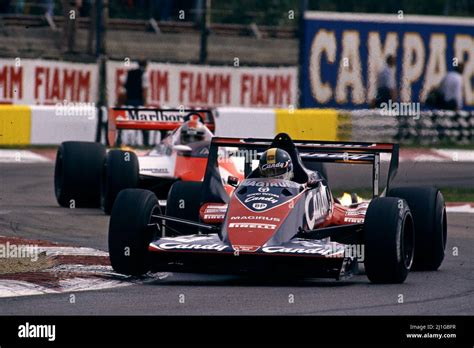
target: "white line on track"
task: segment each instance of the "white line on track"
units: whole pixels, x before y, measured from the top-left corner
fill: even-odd
[[[446,211],[452,213],[474,213],[474,207],[472,204],[466,203],[467,204],[453,205],[449,205],[446,207]]]
[[[50,162],[50,159],[46,157],[27,150],[4,149],[0,149],[0,163],[39,163]]]

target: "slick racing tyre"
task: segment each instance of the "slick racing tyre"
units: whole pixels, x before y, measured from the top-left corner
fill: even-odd
[[[389,191],[389,196],[395,197],[399,197],[407,201],[413,216],[415,231],[415,252],[413,266],[413,270],[425,270],[433,271],[439,268],[444,258],[447,238],[447,224],[445,202],[442,194],[436,187],[404,187],[402,188],[394,188]]]
[[[101,207],[105,214],[110,214],[115,200],[120,191],[127,188],[134,188],[138,187],[139,175],[139,164],[138,159],[135,153],[130,151],[114,150],[110,150],[107,154],[105,159],[101,179]]]
[[[365,218],[364,229],[364,263],[366,275],[372,283],[404,283],[413,262],[415,242],[413,220],[407,202],[399,198],[383,197],[373,199],[369,205]]]
[[[166,216],[174,217],[199,222],[200,199],[202,183],[200,182],[191,182],[177,181],[172,185],[168,195],[166,209]],[[199,232],[197,227],[189,226],[179,223],[167,221],[166,224],[166,236],[183,235],[189,235],[196,234]]]
[[[148,272],[150,268],[148,246],[158,229],[152,226],[148,226],[152,221],[152,214],[160,214],[160,210],[157,198],[153,192],[147,190],[137,189],[125,189],[120,192],[117,197],[111,213],[108,238],[110,259],[112,267],[116,272],[128,275],[139,276]]]
[[[100,183],[101,172],[106,152],[105,148],[102,144],[90,142],[68,141],[62,143],[58,149],[56,158],[54,179],[55,195],[60,206],[67,207],[98,207],[100,203]]]

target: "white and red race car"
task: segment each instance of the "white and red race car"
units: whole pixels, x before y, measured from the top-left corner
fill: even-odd
[[[194,110],[131,108],[113,108],[109,114],[108,141],[112,146],[121,144],[121,132],[128,130],[161,131],[163,136],[162,140],[150,150],[142,150],[123,147],[107,151],[103,143],[68,141],[61,144],[57,153],[55,169],[55,192],[58,203],[65,207],[89,207],[100,206],[106,214],[110,213],[116,197],[121,190],[128,188],[145,188],[154,192],[164,202],[172,185],[177,180],[199,182],[203,180],[214,126],[212,112],[208,110]],[[223,179],[230,176],[242,178],[243,174],[232,161],[222,161]],[[228,195],[233,191],[232,186],[226,185]]]

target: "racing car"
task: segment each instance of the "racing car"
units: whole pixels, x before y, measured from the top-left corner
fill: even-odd
[[[163,212],[154,193],[139,189],[129,189],[121,191],[112,210],[108,235],[111,266],[119,273],[135,276],[157,271],[200,273],[263,274],[305,277],[344,279],[357,272],[358,262],[363,262],[368,279],[375,283],[403,283],[411,269],[437,270],[443,261],[447,235],[446,212],[443,195],[435,187],[390,187],[398,168],[398,144],[384,143],[309,141],[293,141],[286,133],[280,133],[273,139],[242,139],[214,137],[211,142],[205,177],[202,183],[176,182],[168,200],[182,200],[181,214],[177,215],[176,210]],[[369,200],[345,206],[334,197],[326,179],[316,171],[307,170],[302,160],[320,162],[364,164],[372,165],[373,198]],[[228,183],[236,188],[230,196],[226,192],[220,175],[218,157],[220,147],[233,147],[241,153],[254,153],[254,157],[245,162],[245,180],[229,176]],[[383,152],[391,154],[385,190],[380,189],[380,157]],[[287,168],[291,165],[292,175],[287,177],[263,175],[264,171]],[[276,155],[283,150],[286,154],[282,160]],[[166,227],[172,222],[173,228]],[[198,217],[193,219],[184,216]]]
[[[160,143],[148,151],[141,153],[129,148],[112,149],[107,152],[105,146],[99,143],[71,141],[63,142],[57,152],[55,168],[55,192],[58,204],[69,208],[73,203],[75,207],[88,206],[100,206],[106,214],[110,213],[116,197],[121,190],[127,188],[145,188],[153,191],[161,201],[165,201],[171,186],[176,180],[197,182],[203,180],[210,140],[213,136],[210,129],[214,129],[211,110],[150,109],[146,108],[114,108],[109,116],[108,141],[112,146],[119,145],[122,130],[158,130],[162,132],[172,131],[164,136]],[[235,166],[229,162],[221,167],[230,174],[237,177],[242,175]],[[234,188],[227,186],[229,193]]]

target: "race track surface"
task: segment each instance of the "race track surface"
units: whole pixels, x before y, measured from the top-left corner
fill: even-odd
[[[400,285],[374,285],[369,283],[365,275],[358,275],[346,281],[316,280],[295,281],[251,279],[243,277],[185,274],[170,274],[166,277],[125,287],[94,291],[75,292],[75,303],[70,303],[70,294],[66,293],[4,298],[0,298],[0,313],[24,315],[68,314],[73,315],[129,315],[133,314],[158,315],[163,314],[190,315],[213,314],[231,315],[260,314],[301,314],[342,315],[346,314],[417,315],[439,314],[448,315],[474,315],[474,268],[473,264],[474,236],[474,214],[450,213],[448,217],[448,232],[447,255],[439,272],[411,272],[405,283]],[[0,164],[0,235],[46,240],[78,246],[107,250],[107,238],[108,218],[98,210],[86,209],[66,209],[58,207],[53,194],[53,163],[21,164]],[[473,187],[474,163],[401,163],[397,182],[404,185],[413,184],[436,184],[440,186]],[[365,174],[358,170],[353,170],[351,182],[329,168],[329,175],[335,186],[359,183]]]

